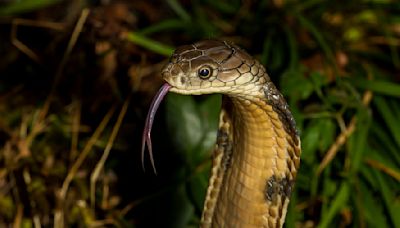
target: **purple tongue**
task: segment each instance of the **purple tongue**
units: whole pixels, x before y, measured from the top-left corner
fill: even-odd
[[[155,166],[152,152],[151,131],[154,120],[155,115],[158,108],[161,102],[171,87],[168,83],[166,83],[162,85],[162,86],[159,90],[156,95],[153,99],[148,113],[147,115],[142,138],[142,149],[141,153],[142,161],[142,166],[144,170],[144,157],[145,145],[147,144],[148,149],[151,163],[155,174],[156,174],[156,170]]]

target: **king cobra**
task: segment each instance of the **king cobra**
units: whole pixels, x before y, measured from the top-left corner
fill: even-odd
[[[151,129],[156,111],[162,99],[168,91],[188,95],[197,95],[218,93],[223,95],[222,109],[220,115],[218,135],[213,155],[213,163],[201,220],[200,227],[224,227],[228,228],[265,227],[283,227],[290,197],[300,162],[301,149],[299,136],[296,128],[294,119],[283,96],[277,89],[268,76],[264,67],[246,52],[237,46],[224,41],[212,40],[206,40],[189,45],[185,45],[176,49],[169,62],[162,70],[162,77],[166,82],[161,88],[153,101],[147,118],[143,135],[142,154],[142,164],[146,143],[149,150],[151,162],[155,171],[150,137]]]

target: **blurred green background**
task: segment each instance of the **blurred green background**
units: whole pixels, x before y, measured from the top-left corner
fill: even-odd
[[[208,38],[215,38],[232,41],[245,49],[265,66],[272,79],[287,99],[300,130],[303,148],[301,166],[289,208],[285,227],[400,227],[400,56],[400,2],[387,0],[336,1],[311,0],[275,0],[271,1],[239,0],[172,0],[160,1],[134,0],[130,1],[84,0],[7,0],[0,3],[0,227],[197,227],[208,182],[211,153],[215,140],[221,96],[190,97],[169,94],[158,113],[152,135],[157,175],[153,174],[147,153],[143,172],[140,159],[141,134],[150,101],[162,83],[160,70],[175,47]]]

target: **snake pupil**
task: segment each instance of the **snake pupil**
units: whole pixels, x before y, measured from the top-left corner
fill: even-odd
[[[200,77],[201,78],[205,79],[209,77],[211,75],[210,70],[209,68],[203,68],[199,69],[198,73]]]

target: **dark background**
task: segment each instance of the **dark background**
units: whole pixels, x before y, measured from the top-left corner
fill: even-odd
[[[208,38],[228,40],[244,48],[264,65],[272,79],[287,99],[300,130],[303,148],[301,166],[287,216],[286,227],[400,227],[400,87],[399,83],[400,3],[388,0],[338,1],[309,0],[305,1],[199,0],[192,1],[178,0],[157,1],[137,0],[128,1],[52,0],[7,0],[0,2],[0,227],[8,227],[151,227],[197,227],[207,184],[220,104],[220,96],[189,97],[170,94],[161,106],[156,119],[152,136],[157,175],[153,173],[147,152],[143,172],[140,153],[143,124],[151,99],[162,84],[160,71],[175,47]]]

